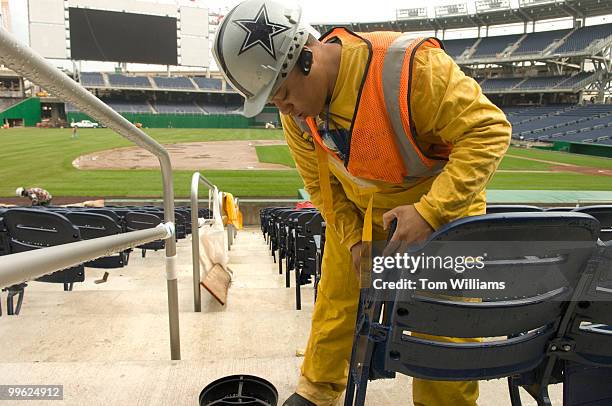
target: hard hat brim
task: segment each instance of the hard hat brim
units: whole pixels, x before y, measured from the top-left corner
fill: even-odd
[[[250,98],[246,98],[244,103],[244,107],[243,116],[250,118],[255,116],[262,112],[265,106],[273,95],[271,94],[275,87],[278,81],[274,81],[269,84],[256,95]]]

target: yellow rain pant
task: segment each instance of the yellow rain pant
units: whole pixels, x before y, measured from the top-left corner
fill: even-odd
[[[322,275],[318,290],[318,294],[312,319],[312,327],[296,392],[319,406],[335,405],[346,387],[359,295],[359,285],[352,267],[352,258],[350,252],[341,244],[333,227],[327,227],[326,232],[325,252],[322,263]],[[413,394],[414,404],[418,406],[474,406],[478,397],[478,381],[462,382],[452,382],[430,381],[414,378],[413,383]],[[380,224],[374,224],[374,240],[386,240],[386,235]],[[440,337],[435,337],[441,341],[462,342],[477,340]]]

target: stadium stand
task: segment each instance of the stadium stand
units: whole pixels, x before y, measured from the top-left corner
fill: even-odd
[[[496,56],[501,53],[507,48],[516,43],[522,36],[521,34],[514,34],[512,35],[508,35],[489,37],[483,38],[478,42],[474,51],[470,56],[470,58],[479,58]]]
[[[23,100],[24,99],[18,98],[0,98],[0,112],[1,112],[9,108],[19,102]]]
[[[108,78],[110,86],[123,87],[150,88],[152,87],[147,76],[128,76],[120,74],[108,74]]]
[[[97,72],[82,72],[80,77],[81,81],[82,86],[106,86],[103,75],[101,73]]]
[[[215,104],[208,102],[198,102],[198,106],[203,110],[209,114],[239,114],[242,109],[242,105],[238,104]]]
[[[157,102],[153,104],[154,109],[159,113],[187,114],[207,114],[201,107],[194,103],[181,103],[161,102]]]
[[[584,52],[598,40],[606,39],[610,40],[609,36],[612,36],[612,24],[604,24],[602,25],[598,25],[583,27],[578,29],[570,34],[566,39],[559,47],[552,51],[555,54],[572,54]]]
[[[117,112],[128,113],[151,113],[153,110],[149,103],[144,101],[140,102],[136,101],[121,101],[115,100],[111,101],[106,99],[105,103],[106,103]]]
[[[490,79],[486,79],[480,84],[484,92],[505,91],[510,90],[517,86],[525,78],[494,78]]]
[[[612,13],[612,4],[594,0],[578,1],[567,0],[577,14],[570,13],[565,5],[554,3],[545,6],[536,2],[521,2],[518,9],[502,10],[497,3],[485,12],[476,11],[477,17],[451,16],[424,18],[420,13],[418,18],[402,19],[399,15],[396,21],[368,22],[321,25],[317,27],[323,33],[333,26],[344,26],[356,32],[384,30],[409,31],[434,31],[438,37],[452,36],[456,39],[443,40],[446,52],[453,57],[466,73],[476,78],[489,98],[512,116],[515,139],[549,141],[559,139],[592,142],[607,142],[607,124],[612,118],[594,121],[590,110],[574,116],[572,106],[588,100],[605,101],[610,93],[599,89],[609,88],[611,74],[599,61],[605,59],[602,46],[612,46],[612,24],[596,22],[585,17],[606,15]],[[166,77],[154,74],[126,74],[86,72],[81,74],[83,84],[92,86],[99,97],[108,99],[115,110],[124,113],[228,115],[240,114],[242,106],[236,92],[219,77],[191,76]],[[466,38],[458,38],[454,29],[473,28],[484,34],[481,28],[508,24],[517,24],[512,28],[523,33]],[[572,22],[575,27],[541,31],[545,27],[534,22],[550,21],[553,27]],[[512,109],[508,106],[527,104],[534,107]],[[125,101],[118,101],[117,92],[124,93]],[[66,105],[66,112],[74,112],[72,106]],[[526,33],[531,28],[539,31]],[[147,89],[143,98],[142,89]]]
[[[592,82],[596,77],[598,73],[588,72],[580,72],[576,74],[569,77],[565,80],[557,85],[558,88],[573,88],[580,85],[585,82]]]
[[[154,76],[153,79],[157,87],[161,88],[172,89],[195,89],[193,82],[189,78],[185,77],[168,77]]]
[[[200,77],[194,77],[193,79],[199,88],[203,90],[214,90],[221,91],[222,89],[222,81],[219,79]]]
[[[536,54],[541,53],[554,43],[567,35],[572,30],[568,29],[563,30],[545,31],[527,34],[516,49],[511,54],[515,56],[519,55]]]
[[[465,39],[461,39],[447,40],[443,41],[444,48],[447,53],[454,58],[458,58],[467,50],[473,47],[477,40],[477,38],[469,38]]]
[[[537,89],[549,89],[557,86],[569,78],[566,76],[541,76],[537,77],[531,77],[520,83],[516,88],[516,90]]]
[[[563,90],[568,91],[573,91],[577,88],[582,88],[598,79],[598,73],[594,72],[579,72],[573,75],[540,76],[526,77],[500,78],[488,78],[479,83],[485,93],[505,92],[506,93],[519,93],[527,91],[540,91],[544,92],[559,91]]]
[[[612,105],[600,105],[595,104],[580,106],[560,106],[532,107],[526,110],[509,110],[506,115],[513,126],[513,138],[530,141],[541,140],[549,140],[555,138],[559,140],[581,142],[585,140],[606,141],[608,136],[612,135]]]

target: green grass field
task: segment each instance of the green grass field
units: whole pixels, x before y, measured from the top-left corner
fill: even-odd
[[[78,170],[71,165],[75,158],[85,154],[117,147],[131,146],[131,143],[107,129],[79,130],[78,140],[72,140],[70,129],[24,129],[0,130],[0,197],[12,197],[17,186],[39,186],[47,188],[55,196],[153,197],[161,196],[161,176],[157,170]],[[556,152],[511,148],[489,186],[490,189],[559,190],[612,190],[612,177],[562,172],[550,172],[551,167],[560,164],[567,164],[612,170],[612,159],[589,157]],[[248,170],[206,170],[205,175],[222,188],[242,197],[294,197],[298,188],[303,186],[295,169],[295,165],[286,146],[258,146],[256,149],[259,161],[286,165],[288,170],[274,171]],[[187,142],[235,140],[283,140],[282,130],[230,129],[147,129],[146,132],[158,141],[165,144]],[[176,197],[188,197],[192,171],[174,171]],[[534,171],[516,173],[511,171]]]
[[[283,165],[288,167],[295,168],[295,163],[290,154],[288,147],[281,145],[275,146],[256,146],[256,151],[259,161],[265,163],[270,163]]]

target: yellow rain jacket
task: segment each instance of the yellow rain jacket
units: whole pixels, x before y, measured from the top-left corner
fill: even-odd
[[[386,234],[382,227],[382,213],[398,206],[412,204],[425,220],[435,229],[451,221],[465,216],[483,214],[485,210],[485,187],[508,147],[512,129],[502,111],[487,99],[476,82],[465,75],[442,49],[430,48],[417,51],[415,55],[411,97],[411,110],[419,144],[426,147],[428,143],[441,140],[453,146],[449,161],[441,173],[434,177],[400,185],[360,179],[353,176],[335,159],[328,159],[336,227],[327,227],[325,256],[322,265],[322,278],[313,317],[311,334],[307,347],[297,392],[318,405],[334,405],[345,387],[355,323],[359,286],[352,270],[351,247],[362,240],[363,215],[373,193],[373,226],[374,240],[385,240]],[[368,47],[360,40],[343,40],[340,68],[330,105],[330,119],[337,127],[349,129],[368,57]],[[301,130],[292,117],[283,115],[281,119],[288,145],[312,202],[319,210],[323,211],[315,147],[311,136]],[[413,396],[415,405],[474,405],[478,396],[477,382],[439,382],[414,379]],[[454,341],[459,339],[439,338]]]

